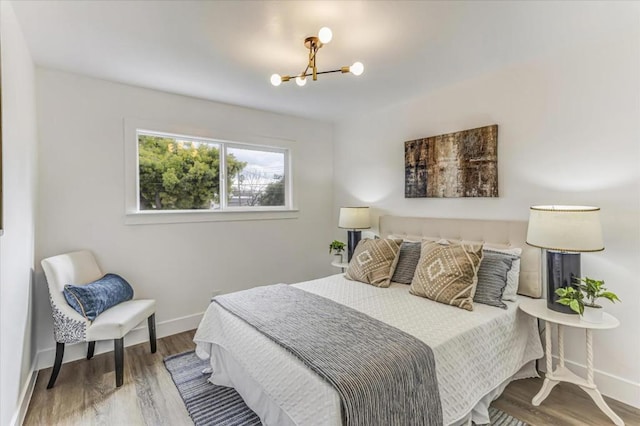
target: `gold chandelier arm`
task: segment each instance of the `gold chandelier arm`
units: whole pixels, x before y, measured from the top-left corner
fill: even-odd
[[[309,62],[307,69],[311,66],[312,70],[313,80],[316,81],[317,79],[317,69],[316,62],[317,52],[319,48],[318,44],[313,43],[310,47]]]
[[[324,71],[316,72],[316,76],[317,75],[341,72],[342,73],[346,73],[350,72],[349,66],[344,66],[339,69]],[[303,73],[296,75],[296,77],[305,77],[313,76],[313,72],[307,74],[309,66]],[[281,76],[281,81],[284,82],[290,81],[293,77],[292,77],[288,75],[285,75]]]
[[[317,72],[318,75],[323,74],[334,73],[338,72],[345,73],[344,68],[346,67],[342,67],[341,69],[332,70],[328,71]]]
[[[348,67],[342,67],[339,69],[324,71],[316,72],[317,75],[333,73],[342,72],[340,73],[345,73],[349,72]],[[299,76],[304,77],[312,76],[314,74],[312,73],[306,73]],[[347,69],[345,72],[345,68]]]
[[[313,42],[309,42],[309,59],[308,63],[306,67],[302,73],[297,75],[301,77],[306,77],[312,75],[314,76],[313,79],[315,82],[317,73],[317,68],[315,63],[316,61],[316,55],[319,48],[323,45],[320,43],[317,44]],[[310,68],[312,69],[312,74],[307,74]]]
[[[307,76],[307,72],[309,69],[309,65],[307,65],[307,66],[303,72],[298,75],[298,76],[305,77]]]

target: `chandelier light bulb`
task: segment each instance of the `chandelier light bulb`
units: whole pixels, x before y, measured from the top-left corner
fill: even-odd
[[[325,44],[329,43],[332,39],[332,33],[331,29],[327,27],[324,27],[319,30],[318,37],[321,43]]]
[[[301,87],[306,85],[306,77],[298,76],[297,76],[295,80],[297,85]]]
[[[364,71],[364,67],[362,63],[360,62],[355,62],[349,69],[351,73],[352,73],[356,76],[360,76],[363,72]]]
[[[274,86],[278,86],[281,84],[282,80],[280,75],[278,74],[273,74],[270,79],[272,85]]]

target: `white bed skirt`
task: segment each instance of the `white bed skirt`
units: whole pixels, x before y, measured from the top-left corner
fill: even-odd
[[[265,426],[297,426],[285,411],[280,408],[269,396],[259,383],[249,376],[232,356],[228,352],[218,345],[212,344],[210,348],[210,360],[212,372],[209,381],[214,384],[233,388],[240,394],[247,405],[258,415]],[[458,426],[475,424],[490,424],[488,409],[492,401],[498,398],[511,381],[524,378],[539,377],[535,367],[535,360],[524,365],[519,372],[482,397],[478,403],[461,419],[447,426]],[[340,426],[342,421],[338,418],[333,422],[328,422],[327,426]],[[335,412],[340,412],[339,400]]]

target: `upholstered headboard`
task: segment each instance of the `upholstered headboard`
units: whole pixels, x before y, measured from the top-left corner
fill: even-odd
[[[498,247],[506,248],[515,247],[522,248],[521,263],[521,268],[518,293],[524,295],[537,298],[542,297],[541,264],[541,250],[526,244],[527,222],[511,221],[456,219],[445,219],[387,216],[381,216],[379,220],[379,230],[381,239],[390,235],[401,236],[408,239],[439,238],[469,241],[480,241]]]

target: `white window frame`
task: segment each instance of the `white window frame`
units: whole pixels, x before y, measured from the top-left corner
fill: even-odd
[[[297,218],[299,210],[295,207],[294,174],[293,164],[294,152],[294,141],[281,139],[222,131],[218,129],[198,128],[133,119],[124,119],[125,176],[125,224],[147,224],[225,221],[289,219]],[[205,209],[183,210],[139,210],[139,144],[138,133],[144,134],[173,137],[189,141],[209,142],[220,146],[220,157],[221,177],[220,194],[221,210]],[[284,153],[285,163],[285,206],[264,206],[228,207],[226,196],[226,158],[227,148],[252,149]]]

